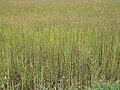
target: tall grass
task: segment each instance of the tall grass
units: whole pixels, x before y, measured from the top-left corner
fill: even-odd
[[[37,3],[23,2],[12,1],[0,3],[0,81],[1,89],[8,90],[66,90],[70,87],[74,87],[79,90],[83,90],[86,86],[91,88],[95,82],[101,80],[107,82],[111,81],[112,82],[120,80],[120,11],[120,2],[116,0],[110,1],[105,0],[97,1],[99,0],[91,1],[88,0],[84,1],[82,0],[78,1],[70,0],[69,2],[64,0],[60,1],[52,1],[37,1]],[[119,88],[115,90],[119,90]]]

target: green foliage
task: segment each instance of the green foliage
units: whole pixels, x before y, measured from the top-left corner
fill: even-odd
[[[92,88],[86,89],[84,90],[119,90],[120,88],[120,82],[118,81],[113,83],[109,82],[105,83],[101,82],[95,84]]]
[[[97,80],[110,81],[112,82],[120,80],[120,29],[119,31],[120,25],[120,2],[116,0],[70,0],[69,2],[66,0],[57,1],[59,0],[47,1],[42,1],[37,0],[32,3],[25,1],[18,1],[10,0],[12,1],[4,2],[0,3],[0,84],[2,89],[9,90],[52,90],[56,89],[61,90],[74,89],[75,86],[75,90],[82,90],[86,87],[92,87]],[[105,88],[113,87],[119,90],[119,84],[115,86],[116,84],[106,83],[108,84],[96,85],[95,89],[100,88],[104,89]]]

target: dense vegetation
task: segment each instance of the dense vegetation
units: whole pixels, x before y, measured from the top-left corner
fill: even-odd
[[[0,2],[0,88],[3,90],[69,90],[84,90],[87,86],[87,90],[120,90],[120,36],[120,0],[58,0],[34,1],[22,0],[20,1],[10,0],[5,2],[4,1]]]

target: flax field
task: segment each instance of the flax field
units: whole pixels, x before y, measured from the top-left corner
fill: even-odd
[[[120,90],[120,0],[0,0],[0,90]]]

